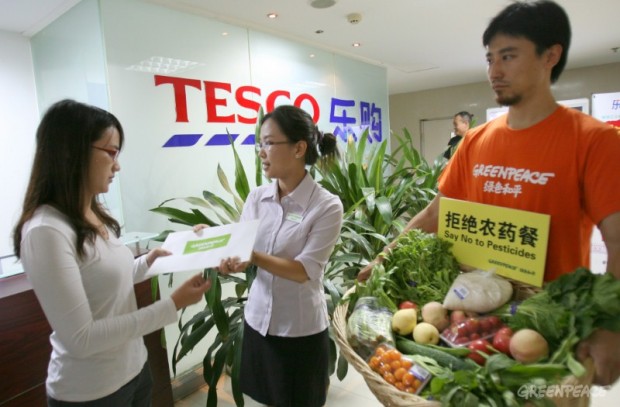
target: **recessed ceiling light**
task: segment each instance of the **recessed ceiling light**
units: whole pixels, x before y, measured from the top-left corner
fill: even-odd
[[[228,32],[222,32],[221,35],[224,36],[228,36]]]
[[[311,58],[314,58],[315,56],[315,54],[309,54],[310,59]]]
[[[356,42],[351,45],[354,47],[361,47],[361,43],[357,42]]]
[[[274,19],[278,17],[278,14],[276,13],[271,13],[267,14],[267,17],[270,19]]]
[[[310,0],[310,5],[314,8],[327,8],[332,6],[335,5],[337,0]]]

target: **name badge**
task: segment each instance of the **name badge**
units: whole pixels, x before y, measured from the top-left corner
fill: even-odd
[[[288,213],[286,216],[286,220],[288,220],[296,223],[300,223],[302,220],[303,219],[302,215],[294,213]]]

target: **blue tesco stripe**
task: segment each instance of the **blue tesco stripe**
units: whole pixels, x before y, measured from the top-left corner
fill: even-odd
[[[174,134],[171,138],[167,140],[163,147],[189,147],[195,145],[199,140],[203,134]]]
[[[225,134],[215,134],[209,139],[205,145],[206,146],[217,146],[230,145],[231,143],[229,137],[229,135],[233,142],[240,135],[238,134],[229,134],[223,133]]]

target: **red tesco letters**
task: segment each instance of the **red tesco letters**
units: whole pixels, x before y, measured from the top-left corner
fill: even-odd
[[[225,115],[220,112],[228,106],[229,98],[233,92],[231,83],[212,81],[202,81],[195,79],[183,78],[159,75],[154,75],[155,86],[166,85],[172,85],[174,94],[174,101],[176,113],[176,122],[189,122],[187,103],[187,88],[193,88],[204,91],[206,106],[206,123],[235,123],[252,124],[256,123],[260,103],[255,100],[262,95],[261,89],[255,86],[246,85],[240,87],[234,91],[234,99],[239,107],[254,113],[248,116],[239,113]],[[314,122],[318,122],[320,115],[320,108],[316,99],[311,94],[303,93],[294,98],[292,104],[303,109],[302,104],[306,103],[310,105]],[[265,103],[266,112],[273,111],[279,98],[284,98],[291,100],[291,93],[285,90],[275,90],[266,96]]]

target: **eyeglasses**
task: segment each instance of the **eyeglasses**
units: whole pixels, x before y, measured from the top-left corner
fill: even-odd
[[[116,161],[120,152],[120,150],[116,149],[109,149],[101,147],[95,146],[91,146],[92,148],[106,152],[110,157],[114,161]]]
[[[289,141],[265,141],[267,142],[255,144],[255,148],[258,153],[262,148],[266,151],[270,151],[271,149],[274,145],[285,144],[295,144]]]

